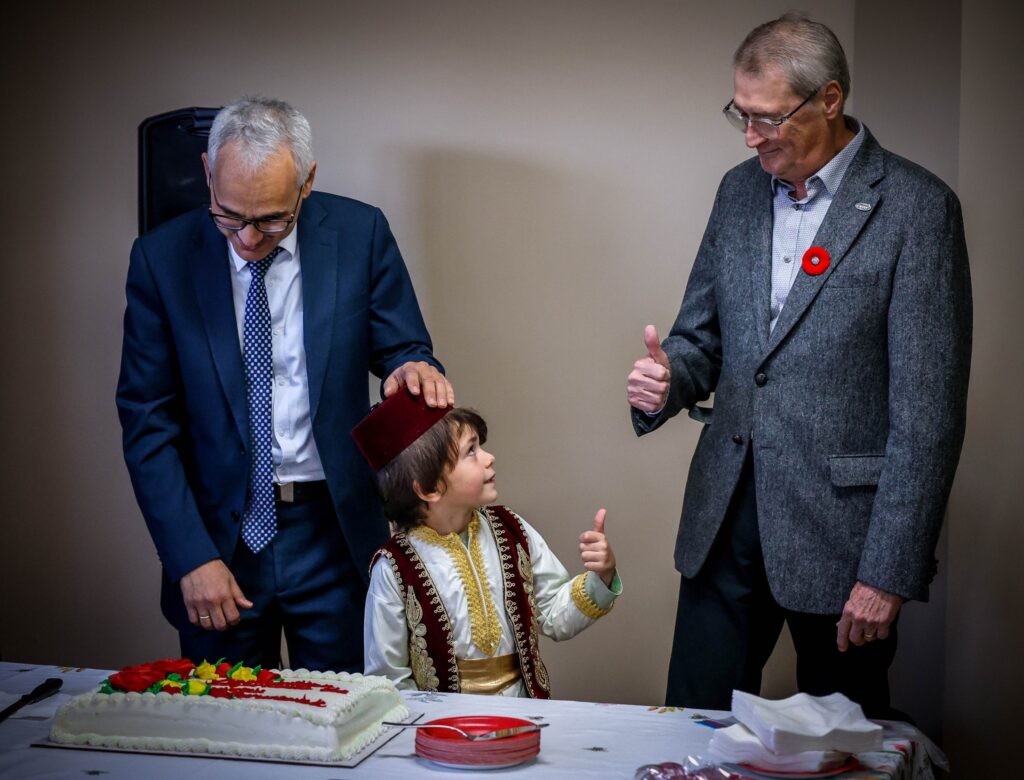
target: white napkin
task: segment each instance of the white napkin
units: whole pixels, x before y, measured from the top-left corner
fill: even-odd
[[[849,753],[867,752],[882,749],[882,726],[866,719],[860,706],[839,693],[817,697],[801,693],[775,702],[734,689],[732,700],[732,711],[737,720],[749,728],[769,750],[776,754],[788,754],[809,751],[843,751]]]
[[[746,764],[755,768],[789,772],[812,772],[828,770],[842,765],[849,758],[849,753],[834,751],[809,751],[780,755],[772,752],[744,724],[736,724],[729,727],[716,730],[711,739],[708,752],[711,759],[718,762]]]

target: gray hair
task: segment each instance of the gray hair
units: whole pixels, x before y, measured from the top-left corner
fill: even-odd
[[[313,164],[312,137],[309,122],[300,112],[284,101],[260,96],[246,96],[226,106],[219,111],[212,125],[208,141],[207,156],[211,172],[215,169],[218,154],[225,145],[236,144],[243,164],[253,171],[259,170],[284,145],[291,154],[296,168],[297,186],[301,187],[307,179]]]
[[[759,26],[749,33],[734,55],[733,62],[735,70],[754,75],[761,75],[766,69],[774,67],[782,71],[794,93],[800,96],[810,96],[827,82],[834,80],[840,84],[844,100],[848,98],[851,88],[848,64],[842,47],[836,35],[825,25],[811,20],[801,12],[791,12]]]

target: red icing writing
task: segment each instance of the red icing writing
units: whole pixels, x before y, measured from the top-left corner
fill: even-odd
[[[264,689],[256,688],[251,689],[236,689],[230,692],[230,698],[243,699],[275,700],[307,705],[317,707],[326,707],[326,701],[319,699],[310,699],[305,696],[297,699],[291,697],[267,695]],[[210,694],[213,695],[216,689],[212,689]]]
[[[305,696],[296,698],[271,695],[267,689],[314,690],[330,693],[347,694],[348,691],[329,684],[320,684],[307,681],[281,681],[266,683],[254,681],[224,679],[210,681],[209,693],[212,697],[229,699],[233,698],[287,701],[318,707],[326,707],[326,702],[321,699],[311,699]]]
[[[311,681],[286,681],[282,680],[265,682],[261,681],[252,681],[232,679],[210,680],[211,686],[216,687],[225,686],[233,690],[244,690],[252,688],[269,688],[293,690],[313,690],[344,695],[349,693],[347,689],[343,689],[333,685],[316,683]]]

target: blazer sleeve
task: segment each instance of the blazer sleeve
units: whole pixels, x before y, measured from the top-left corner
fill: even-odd
[[[932,188],[927,199],[915,204],[894,274],[888,322],[889,362],[889,429],[885,458],[857,576],[862,582],[910,599],[924,599],[935,570],[934,553],[964,436],[972,333],[972,295],[960,202],[952,192],[944,188],[937,195]]]
[[[183,403],[179,367],[172,344],[169,321],[142,244],[137,238],[132,250],[126,286],[127,301],[120,375],[116,395],[116,402],[122,429],[124,455],[137,500],[154,542],[161,562],[170,578],[176,581],[197,566],[221,556],[204,524],[188,481],[180,446],[185,435]]]
[[[370,371],[383,381],[397,368],[409,361],[424,361],[443,371],[443,367],[432,353],[432,343],[421,313],[409,274],[385,216],[379,209],[375,209],[372,245],[372,282],[370,312]]]

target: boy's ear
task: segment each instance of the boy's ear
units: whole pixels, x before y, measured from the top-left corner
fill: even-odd
[[[434,490],[430,492],[425,492],[417,480],[414,480],[412,486],[415,493],[420,500],[429,503],[436,503],[442,497],[442,491]]]

